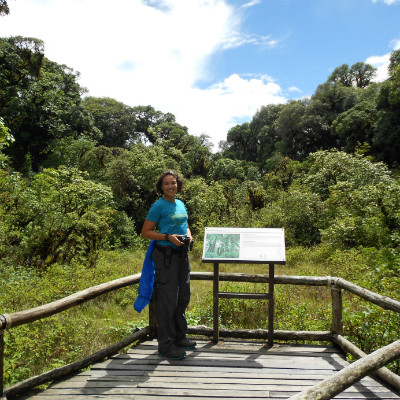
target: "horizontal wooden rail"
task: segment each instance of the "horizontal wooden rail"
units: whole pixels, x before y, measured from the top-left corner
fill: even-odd
[[[364,299],[385,309],[393,311],[400,312],[400,302],[385,296],[380,295],[345,280],[341,278],[332,278],[335,286],[346,290]]]
[[[7,329],[53,315],[111,291],[127,286],[139,283],[141,274],[137,274],[121,278],[92,287],[51,303],[27,310],[13,313],[0,315],[0,329]],[[333,277],[295,276],[275,275],[275,284],[292,285],[317,286],[335,286],[346,290],[385,309],[400,312],[400,302],[396,300],[377,294],[347,281],[341,278]],[[220,273],[219,280],[222,281],[263,283],[268,283],[268,275],[249,274],[237,273]],[[191,280],[213,280],[213,272],[191,272]]]
[[[269,294],[267,293],[247,293],[227,292],[219,292],[218,295],[219,298],[232,299],[260,299],[265,300],[269,299]]]
[[[137,274],[122,278],[121,278],[92,287],[76,293],[56,301],[24,311],[0,315],[0,329],[7,329],[35,321],[42,318],[48,317],[92,299],[117,289],[134,284],[139,283],[141,274]]]
[[[326,276],[326,277],[303,276],[275,275],[275,285],[279,284],[286,285],[320,286],[334,286],[348,291],[364,299],[385,309],[393,311],[400,312],[400,302],[385,296],[380,295],[352,283],[342,278]],[[233,273],[220,273],[219,278],[220,281],[244,282],[263,283],[269,282],[268,275]],[[191,280],[213,280],[213,272],[191,272]]]
[[[311,399],[316,400],[328,400],[341,393],[364,377],[399,357],[400,357],[400,340],[398,340],[378,350],[347,366],[331,377],[324,380],[318,384],[290,398],[292,400],[307,400]]]
[[[274,330],[274,338],[278,340],[299,340],[322,341],[332,341],[332,333],[329,331],[296,331]],[[256,339],[265,340],[268,336],[268,330],[260,329],[251,330],[249,329],[241,329],[243,330],[236,329],[232,330],[226,329],[220,329],[219,333],[221,337],[226,337],[242,339]],[[189,326],[187,331],[189,334],[196,335],[206,336],[210,337],[213,336],[213,329],[205,326]]]
[[[308,286],[328,286],[329,281],[329,277],[298,276],[280,275],[274,275],[274,283],[277,284],[305,285]],[[264,283],[269,283],[269,276],[261,274],[228,273],[219,273],[219,281],[245,282]],[[213,272],[191,272],[190,276],[191,280],[213,280]]]

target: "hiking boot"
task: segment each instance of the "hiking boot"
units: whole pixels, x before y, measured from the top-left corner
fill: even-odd
[[[197,343],[186,338],[180,340],[176,342],[175,341],[176,346],[187,349],[193,349],[196,347]]]
[[[182,359],[186,357],[186,353],[183,348],[175,347],[163,352],[159,351],[158,354],[160,357],[171,358],[169,359],[177,360]]]

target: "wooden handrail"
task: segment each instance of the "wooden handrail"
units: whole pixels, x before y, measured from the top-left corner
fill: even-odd
[[[315,286],[326,286],[330,287],[335,286],[348,291],[364,299],[385,309],[397,312],[400,312],[400,301],[395,300],[388,297],[380,295],[352,283],[342,278],[326,276],[327,277],[304,276],[275,275],[274,279],[275,285],[292,285]],[[219,273],[219,281],[245,282],[264,283],[269,283],[268,275],[233,273]],[[213,272],[191,272],[191,280],[213,280]]]
[[[326,379],[312,387],[290,398],[292,400],[307,400],[311,399],[316,400],[328,400],[341,393],[364,377],[394,360],[400,356],[400,340],[398,340],[384,347],[379,349],[357,361],[347,366],[331,377]]]
[[[360,359],[368,355],[362,351],[356,346],[341,335],[339,334],[333,334],[333,342],[337,344],[341,349],[347,353],[351,354],[355,359]],[[378,369],[373,373],[377,376],[384,381],[388,383],[399,391],[400,391],[400,377],[396,374],[385,367],[381,367],[383,368]]]
[[[101,295],[123,287],[139,283],[141,274],[137,274],[121,278],[95,286],[76,293],[64,298],[35,308],[13,313],[0,315],[0,329],[7,329],[53,315]],[[380,295],[349,282],[344,279],[335,277],[295,276],[279,275],[275,275],[275,284],[290,285],[319,286],[335,286],[346,290],[385,309],[393,311],[400,312],[400,302],[385,296]],[[220,273],[219,281],[245,282],[268,283],[268,275],[249,274],[237,273]],[[213,273],[209,272],[191,272],[190,276],[192,280],[213,280]]]

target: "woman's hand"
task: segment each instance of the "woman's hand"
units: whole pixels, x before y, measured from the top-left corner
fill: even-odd
[[[179,247],[183,245],[184,244],[180,239],[179,241],[179,237],[183,238],[183,236],[182,235],[174,234],[170,234],[168,238],[171,243]]]

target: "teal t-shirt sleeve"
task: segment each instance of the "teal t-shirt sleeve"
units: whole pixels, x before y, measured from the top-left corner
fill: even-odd
[[[159,203],[158,201],[154,203],[153,203],[149,210],[149,211],[146,218],[147,219],[155,223],[158,223],[160,216],[160,210]]]

